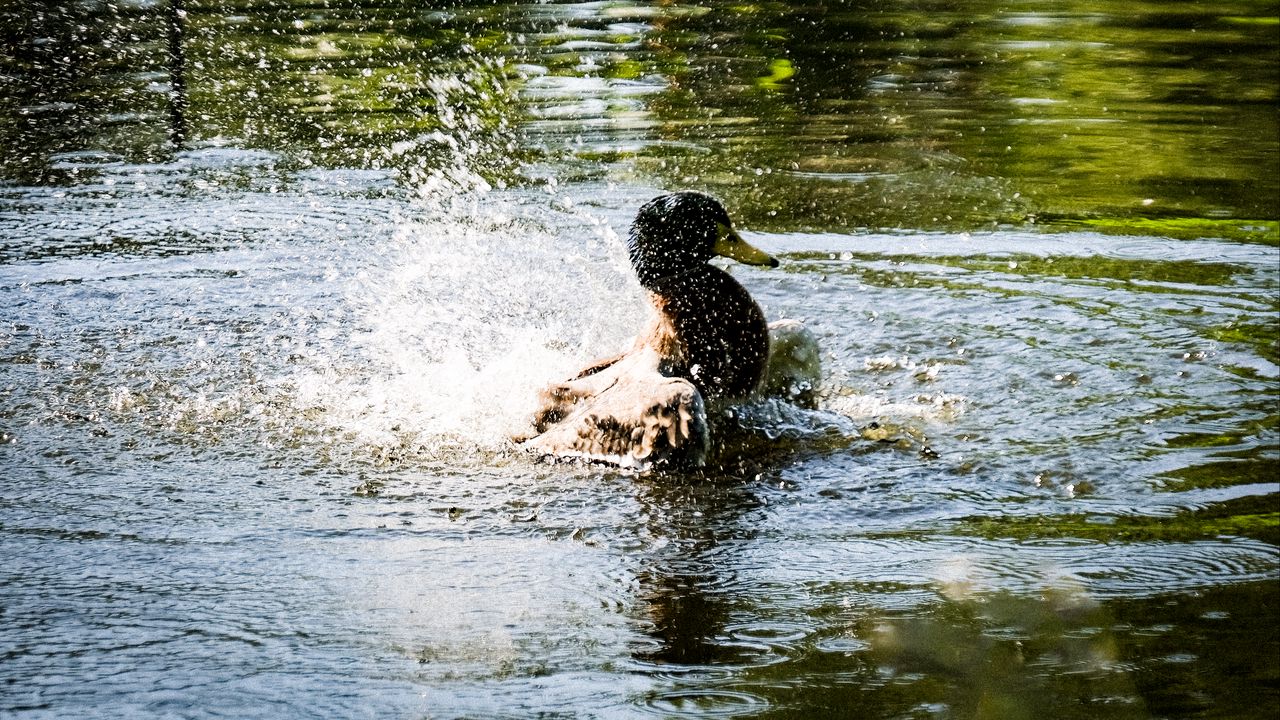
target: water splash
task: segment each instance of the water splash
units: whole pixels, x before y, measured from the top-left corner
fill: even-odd
[[[302,369],[291,381],[298,405],[323,408],[322,421],[380,453],[393,446],[398,454],[440,459],[457,453],[499,456],[510,449],[507,439],[531,415],[538,388],[600,354],[621,349],[638,323],[639,291],[627,273],[624,249],[606,217],[588,209],[552,207],[537,193],[452,192],[460,183],[448,183],[448,191],[420,186],[415,217],[398,218],[391,236],[369,246],[367,257],[344,278],[343,303],[351,321],[339,353]]]

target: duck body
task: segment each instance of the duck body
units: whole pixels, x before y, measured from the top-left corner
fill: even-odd
[[[629,352],[591,364],[565,382],[553,384],[543,391],[531,424],[534,432],[521,445],[544,456],[585,458],[634,468],[699,466],[704,463],[712,446],[706,411],[708,403],[747,398],[760,384],[769,361],[769,326],[762,311],[746,289],[727,272],[706,262],[718,254],[752,264],[777,266],[777,260],[741,241],[719,201],[702,193],[684,192],[659,197],[642,206],[628,236],[631,262],[653,308],[651,319]]]
[[[769,354],[768,326],[763,312],[744,287],[726,271],[705,263],[686,273],[654,283],[648,288],[655,315],[652,328],[639,342],[655,347],[666,361],[665,374],[689,379],[707,400],[745,397],[753,391],[763,375]]]

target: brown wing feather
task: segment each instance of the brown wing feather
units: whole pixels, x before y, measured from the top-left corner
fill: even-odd
[[[663,376],[658,370],[659,356],[642,348],[590,373],[546,389],[543,396],[543,405],[534,418],[535,431],[541,433],[521,444],[528,449],[547,455],[601,460],[625,466],[647,468],[656,465],[698,465],[704,461],[709,444],[705,410],[701,395],[689,380]]]

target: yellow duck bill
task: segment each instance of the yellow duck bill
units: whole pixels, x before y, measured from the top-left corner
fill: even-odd
[[[778,267],[779,263],[777,259],[746,242],[732,229],[721,226],[721,233],[713,248],[713,252],[717,255],[729,258],[744,264],[773,267]]]

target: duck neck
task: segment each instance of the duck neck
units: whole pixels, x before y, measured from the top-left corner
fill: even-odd
[[[722,271],[708,264],[701,264],[675,272],[666,268],[647,266],[636,269],[637,276],[642,287],[659,297],[670,297],[678,295],[687,295],[698,292],[708,276]]]
[[[644,263],[635,268],[638,280],[645,289],[658,294],[669,294],[674,288],[684,284],[683,279],[695,272],[694,270],[686,270],[682,272],[659,264],[649,263]]]

